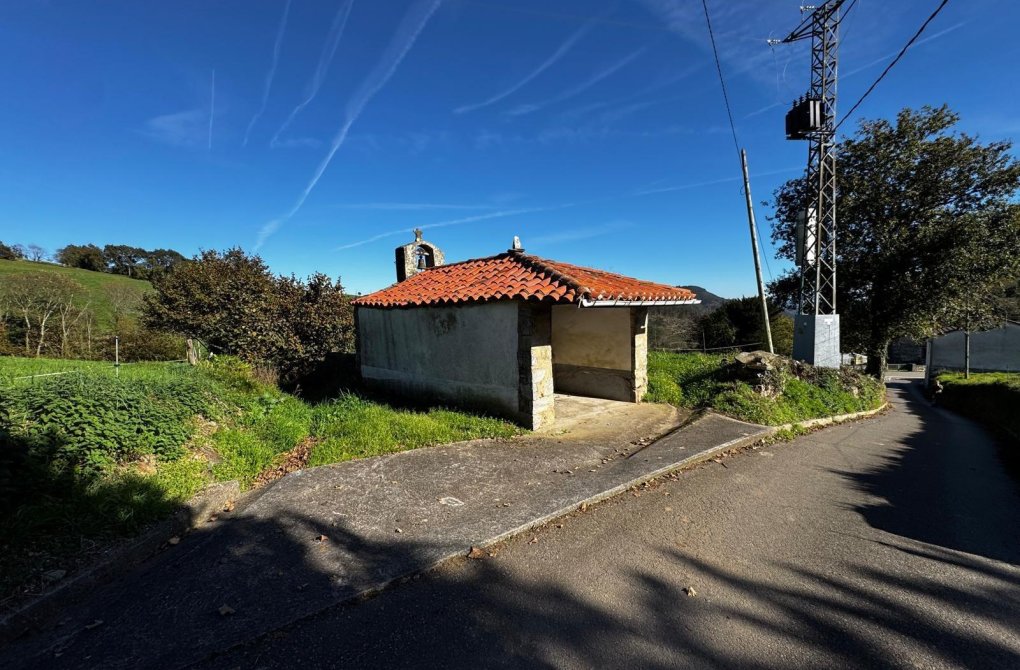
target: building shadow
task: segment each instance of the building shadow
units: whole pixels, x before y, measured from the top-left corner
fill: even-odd
[[[1008,448],[994,433],[969,420],[944,409],[932,407],[922,395],[918,383],[905,380],[889,384],[903,413],[918,416],[921,425],[886,456],[879,466],[870,469],[837,471],[858,490],[873,498],[871,502],[851,506],[874,528],[917,541],[1014,564],[1020,564],[1020,483],[1010,475],[1004,458]]]

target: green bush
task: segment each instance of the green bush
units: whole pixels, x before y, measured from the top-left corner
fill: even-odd
[[[768,425],[780,425],[810,419],[869,410],[879,407],[884,400],[884,386],[878,381],[849,369],[831,370],[815,368],[783,359],[777,368],[761,375],[754,384],[739,378],[729,356],[696,353],[686,354],[650,352],[648,366],[649,387],[646,399],[657,402],[665,402],[690,409],[709,408],[745,421]]]
[[[87,471],[107,470],[117,463],[152,454],[163,460],[173,460],[180,456],[193,428],[193,417],[207,409],[208,403],[204,390],[195,379],[171,378],[160,383],[144,380],[122,380],[98,373],[82,372],[42,379],[30,384],[13,385],[0,396],[0,429],[8,440],[21,442],[34,454]]]

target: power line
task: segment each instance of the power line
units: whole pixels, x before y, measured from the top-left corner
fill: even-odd
[[[948,3],[949,0],[942,0],[940,4],[928,18],[924,22],[915,34],[910,39],[897,55],[887,66],[879,76],[851,108],[835,126],[834,131],[838,129],[852,114],[876,87],[920,36],[928,26]]]
[[[703,7],[718,75],[721,86],[726,109],[733,138],[735,148],[739,157],[740,149],[726,86],[722,70],[711,21],[707,4],[707,0],[702,0]]]
[[[724,76],[722,71],[721,62],[717,49],[716,42],[707,4],[707,0],[702,0],[703,7],[715,62],[724,100],[735,149],[739,159],[741,156],[741,150],[736,130]],[[773,277],[766,255],[762,254],[765,261],[767,271],[771,280]],[[761,233],[755,220],[754,225],[759,239],[761,239]],[[741,162],[743,165],[743,160],[741,157]]]

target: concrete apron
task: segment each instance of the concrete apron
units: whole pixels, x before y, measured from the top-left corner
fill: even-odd
[[[492,544],[676,468],[767,435],[771,429],[710,414],[654,440],[679,424],[680,416],[667,405],[613,403],[601,414],[579,404],[573,425],[507,442],[481,440],[308,469],[285,477],[235,511],[230,519],[187,536],[179,545],[99,591],[89,601],[69,611],[59,633],[43,634],[8,649],[16,659],[56,667],[87,656],[101,665],[174,667],[190,663],[338,604],[380,590],[395,581],[428,570],[449,559],[465,555],[471,547]]]

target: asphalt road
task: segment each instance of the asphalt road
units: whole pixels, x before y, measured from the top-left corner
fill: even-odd
[[[1020,668],[1020,486],[994,437],[974,423],[924,402],[913,379],[894,379],[889,384],[894,409],[881,417],[814,432],[793,442],[748,451],[664,479],[514,539],[478,560],[463,560],[391,588],[361,603],[330,608],[199,663],[200,668],[867,668]],[[87,645],[51,648],[27,667],[101,667],[113,663],[118,647],[115,635],[99,656]],[[186,659],[190,641],[167,623],[161,640],[121,639],[123,649],[133,651],[119,666],[138,667],[147,646],[165,648],[166,635]],[[403,542],[361,547],[361,551],[388,555],[416,548]],[[314,564],[296,559],[293,568],[311,584],[321,583]],[[156,607],[146,616],[168,623],[188,614]],[[253,571],[248,582],[253,592],[265,587],[265,576]],[[176,667],[171,654],[147,667]],[[265,589],[260,607],[273,608],[273,591]]]
[[[970,421],[927,404],[909,379],[890,381],[894,410],[877,419],[846,425],[710,463],[638,492],[601,504],[501,546],[494,557],[463,561],[393,588],[363,602],[331,609],[204,663],[207,668],[426,668],[552,667],[561,668],[677,668],[923,667],[1020,668],[1020,487],[994,437]]]

